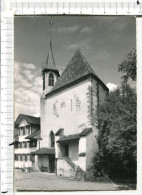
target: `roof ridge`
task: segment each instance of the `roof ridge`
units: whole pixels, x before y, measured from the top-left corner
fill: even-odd
[[[93,72],[96,76],[96,74],[92,67],[91,67],[86,59],[83,55],[79,49],[79,53],[86,63],[87,66],[85,67],[87,67],[89,72],[91,73]],[[91,72],[90,71],[91,68]]]
[[[20,114],[18,115],[22,115],[35,118],[41,118],[39,117],[33,116],[25,114]]]
[[[58,79],[51,91],[51,92],[70,83],[75,81],[87,75],[92,74],[96,75],[96,74],[87,61],[83,55],[80,50],[77,50],[73,56],[64,70],[61,75]]]

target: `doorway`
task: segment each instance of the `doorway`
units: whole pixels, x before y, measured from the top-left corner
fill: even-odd
[[[55,156],[54,155],[50,155],[49,158],[49,169],[50,173],[54,173],[55,171]]]

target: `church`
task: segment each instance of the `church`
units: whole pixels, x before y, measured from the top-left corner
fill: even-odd
[[[50,34],[49,49],[47,59],[42,69],[43,87],[40,103],[40,128],[41,136],[39,140],[41,147],[32,154],[35,155],[35,165],[39,170],[43,169],[49,172],[55,172],[57,175],[70,177],[75,174],[78,167],[85,172],[92,166],[92,159],[94,155],[98,150],[97,136],[98,132],[97,125],[97,117],[100,103],[104,100],[109,91],[106,86],[96,74],[79,50],[77,50],[61,75],[56,67],[52,47],[51,36]]]
[[[32,132],[26,137],[24,137],[24,141],[26,140],[30,142],[36,139],[36,148],[29,153],[34,157],[34,162],[30,162],[34,166],[34,170],[45,171],[59,175],[68,177],[75,176],[78,169],[84,173],[92,167],[92,158],[98,150],[97,135],[98,135],[97,122],[97,117],[99,113],[99,106],[109,92],[107,87],[94,71],[82,54],[80,50],[77,50],[61,75],[56,67],[52,48],[51,33],[51,29],[50,31],[49,48],[46,62],[43,64],[42,75],[43,82],[42,93],[40,100],[40,129]],[[22,115],[17,120],[17,125],[21,124],[21,120],[26,117]],[[35,119],[32,118],[32,123],[35,123]],[[29,120],[29,116],[25,119]]]

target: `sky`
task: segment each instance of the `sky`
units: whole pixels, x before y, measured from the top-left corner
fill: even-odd
[[[73,56],[75,52],[79,49],[100,79],[112,90],[120,86],[121,82],[122,73],[118,72],[118,66],[130,51],[134,48],[136,48],[136,22],[135,17],[129,16],[56,16],[49,17],[47,16],[16,16],[14,20],[14,52],[15,82],[15,118],[21,113],[30,115],[34,115],[40,112],[40,97],[42,90],[42,79],[41,72],[42,64],[46,61],[49,45],[49,20],[53,21],[52,30],[52,47],[56,66],[61,74]],[[135,82],[130,82],[131,86],[135,86]]]

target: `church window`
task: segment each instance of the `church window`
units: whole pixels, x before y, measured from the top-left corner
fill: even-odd
[[[45,74],[43,72],[43,91],[45,88]]]
[[[55,139],[53,131],[51,131],[50,135],[51,147],[54,147]]]
[[[54,77],[53,73],[50,73],[49,76],[49,86],[54,86]]]

